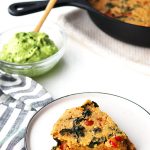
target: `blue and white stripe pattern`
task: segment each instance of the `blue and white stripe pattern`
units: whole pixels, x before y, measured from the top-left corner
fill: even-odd
[[[35,81],[28,77],[16,75],[11,75],[0,71],[0,150],[24,150],[24,137],[25,131],[30,119],[35,113],[37,111],[52,101],[52,97],[51,96],[41,85],[35,82]]]

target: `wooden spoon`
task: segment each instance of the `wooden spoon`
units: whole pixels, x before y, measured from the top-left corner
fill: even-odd
[[[49,3],[47,5],[47,7],[46,7],[43,15],[36,27],[35,26],[34,32],[39,32],[43,24],[51,10],[54,6],[57,1],[58,0],[49,0]]]

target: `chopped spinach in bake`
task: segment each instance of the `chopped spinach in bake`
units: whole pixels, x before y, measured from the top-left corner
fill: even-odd
[[[130,141],[125,133],[121,131],[114,121],[105,113],[100,110],[97,103],[96,103],[92,101],[88,100],[82,106],[69,109],[68,108],[65,112],[58,120],[55,124],[51,133],[53,137],[58,143],[52,150],[135,150],[134,146]]]

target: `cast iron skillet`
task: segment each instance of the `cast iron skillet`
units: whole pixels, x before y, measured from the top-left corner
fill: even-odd
[[[122,41],[136,45],[140,46],[149,47],[150,47],[150,27],[144,27],[130,24],[122,22],[113,18],[106,16],[92,8],[86,0],[58,0],[57,5],[56,3],[55,7],[66,6],[74,6],[86,9],[90,17],[97,26],[105,32],[110,35]],[[49,1],[32,1],[34,2],[29,2],[15,3],[9,6],[8,11],[9,9],[9,13],[15,16],[18,16],[25,15],[43,10],[44,10],[48,2]]]

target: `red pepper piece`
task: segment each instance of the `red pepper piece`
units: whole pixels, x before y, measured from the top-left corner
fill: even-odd
[[[117,143],[115,141],[109,140],[110,145],[115,148],[117,148]]]
[[[90,120],[86,120],[84,121],[85,125],[90,126],[94,124],[94,121]]]
[[[115,139],[118,141],[123,141],[123,137],[119,136],[115,136]]]
[[[60,149],[62,150],[66,150],[67,146],[67,144],[66,143],[62,143],[60,146]]]

